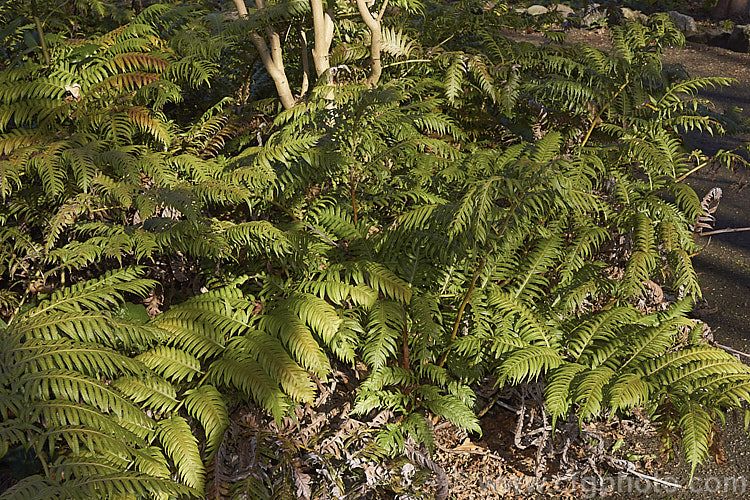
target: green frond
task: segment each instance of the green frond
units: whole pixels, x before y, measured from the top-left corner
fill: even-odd
[[[84,429],[96,429],[112,436],[118,435],[124,441],[137,444],[141,446],[145,444],[144,440],[149,433],[139,431],[152,423],[145,417],[137,417],[136,422],[119,422],[102,413],[100,409],[93,406],[61,399],[54,400],[40,401],[30,405],[31,410],[46,420],[51,428],[61,428],[67,431],[68,428],[77,427]]]
[[[222,394],[213,386],[207,384],[185,392],[184,399],[185,407],[189,415],[201,423],[206,436],[206,461],[210,461],[223,439],[224,433],[229,424],[228,410]]]
[[[180,478],[186,485],[201,492],[204,488],[206,472],[201,459],[197,440],[194,436],[188,422],[182,417],[175,415],[158,422],[158,436],[165,450],[176,466]]]
[[[358,320],[351,318],[345,318],[337,334],[333,339],[331,343],[330,348],[335,356],[340,360],[349,365],[353,364],[355,359],[357,350],[361,340],[365,338],[365,331]]]
[[[601,365],[597,367],[581,373],[575,387],[575,392],[574,401],[579,407],[577,414],[580,422],[594,417],[600,413],[604,400],[604,387],[611,382],[616,373],[611,367],[605,365]]]
[[[656,266],[655,230],[652,222],[647,216],[641,213],[636,213],[632,215],[633,239],[633,251],[626,267],[626,281],[633,290],[641,290],[644,282],[648,280],[652,271]]]
[[[564,248],[565,260],[562,268],[560,271],[560,278],[562,283],[570,282],[576,274],[600,247],[610,236],[607,230],[602,227],[591,226],[582,228],[581,232],[576,235],[571,245]]]
[[[55,448],[62,442],[70,450],[73,455],[79,455],[82,451],[91,452],[100,452],[104,450],[115,455],[127,456],[130,451],[130,445],[121,439],[99,429],[95,429],[83,426],[67,426],[62,428],[49,427],[37,436],[34,443],[40,450],[46,445],[50,454],[54,453]]]
[[[286,307],[280,307],[269,314],[262,315],[258,321],[258,327],[280,340],[285,348],[299,365],[310,370],[319,377],[324,377],[331,371],[328,359],[318,343],[309,327],[291,310]]]
[[[273,380],[277,381],[283,389],[293,400],[303,402],[312,402],[315,394],[315,387],[309,375],[289,354],[278,340],[262,331],[251,331],[241,337],[234,339],[227,347],[228,351],[245,353],[258,362],[268,376]]]
[[[375,304],[378,298],[378,292],[372,288],[366,285],[352,285],[335,279],[313,280],[301,284],[300,290],[317,296],[322,299],[326,299],[338,305],[342,305],[344,301],[351,300],[354,304],[368,308]]]
[[[357,267],[366,273],[363,280],[362,275],[358,273],[354,275],[354,279],[358,284],[365,283],[373,289],[381,293],[386,297],[404,304],[408,304],[412,295],[412,290],[408,283],[395,274],[385,266],[376,262],[364,261]]]
[[[683,367],[696,363],[716,361],[726,361],[733,358],[729,354],[722,350],[705,344],[699,344],[684,347],[685,348],[653,358],[646,359],[640,364],[638,369],[644,376],[665,380],[666,384],[671,385],[675,381],[674,377],[670,379],[668,373],[673,373],[677,374],[683,372]]]
[[[217,385],[235,387],[247,398],[252,398],[263,408],[268,411],[278,420],[285,415],[289,405],[283,393],[270,376],[266,374],[258,362],[250,359],[236,359],[222,358],[212,363],[209,372],[209,380]]]
[[[33,395],[43,400],[48,400],[52,398],[62,398],[74,401],[80,401],[99,408],[103,411],[111,412],[121,418],[131,420],[136,419],[135,415],[140,412],[139,408],[124,398],[110,387],[93,378],[80,374],[79,372],[61,369],[54,369],[38,373],[30,372],[23,375],[19,381],[26,389],[29,395]]]
[[[94,475],[68,480],[63,483],[50,479],[45,479],[37,475],[26,477],[4,492],[3,498],[15,500],[30,500],[42,498],[66,498],[82,500],[100,497],[105,498],[114,498],[124,495],[140,495],[145,497],[154,491],[162,491],[177,496],[195,494],[195,490],[167,479],[161,479],[135,473],[121,472],[116,474],[110,474]]]
[[[540,375],[544,375],[551,370],[561,365],[563,360],[557,351],[546,346],[529,346],[511,353],[507,358],[502,361],[497,371],[498,383],[504,383],[509,382],[514,384],[536,380]]]
[[[612,307],[613,308],[590,315],[573,319],[571,323],[575,326],[566,334],[569,354],[572,358],[577,361],[585,357],[586,352],[594,342],[609,341],[621,333],[623,326],[632,324],[637,322],[638,318],[637,312],[630,306]]]
[[[535,143],[530,153],[530,159],[534,162],[541,164],[552,161],[560,152],[560,148],[563,138],[562,134],[555,132],[550,132]]]
[[[709,414],[698,401],[690,398],[678,405],[679,416],[679,426],[681,431],[682,443],[687,461],[691,467],[690,481],[692,482],[696,467],[705,461],[708,455],[709,443],[709,439],[712,433],[712,426],[713,420]]]
[[[365,340],[361,347],[362,357],[365,363],[374,369],[385,366],[388,360],[396,355],[398,343],[402,336],[402,331],[405,327],[403,318],[404,314],[403,306],[397,302],[380,300],[368,312],[367,333]]]
[[[465,403],[455,396],[449,395],[443,395],[433,399],[431,398],[426,401],[426,405],[431,412],[443,418],[468,431],[477,433],[481,435],[482,430],[480,426],[477,418],[473,411],[467,407]]]
[[[100,278],[84,282],[53,292],[47,300],[43,300],[37,306],[26,313],[27,317],[32,318],[37,315],[52,311],[71,312],[80,311],[84,309],[105,309],[112,305],[123,302],[122,293],[128,293],[143,296],[154,286],[155,282],[151,280],[139,279],[143,269],[137,268],[125,268],[109,271]]]
[[[676,333],[676,326],[682,321],[678,320],[674,321],[667,321],[658,326],[643,329],[637,336],[631,337],[624,350],[630,355],[624,364],[623,368],[631,363],[636,364],[643,360],[655,357],[664,352],[673,344]]]
[[[530,253],[522,267],[517,271],[519,278],[519,283],[513,294],[516,299],[520,298],[527,301],[532,301],[539,298],[546,293],[549,283],[545,275],[553,265],[557,262],[562,244],[561,238],[557,237],[550,237],[540,241]]]
[[[116,388],[133,401],[155,411],[164,412],[172,410],[178,406],[177,392],[173,385],[162,378],[153,375],[151,376],[138,377],[130,376],[122,377],[112,382],[112,386]]]
[[[111,349],[103,347],[95,343],[84,343],[64,339],[52,341],[30,339],[15,351],[23,359],[17,366],[26,371],[40,372],[57,369],[80,372],[92,376],[105,376],[111,379],[123,373],[144,373],[144,367],[138,362]]]
[[[511,294],[505,293],[493,293],[490,297],[488,303],[488,308],[494,308],[502,318],[506,321],[512,333],[516,336],[524,343],[530,345],[543,345],[548,347],[553,344],[546,326],[541,322],[539,318],[532,309]],[[499,339],[502,343],[503,337],[508,335],[503,331]]]
[[[170,479],[171,472],[168,461],[161,449],[155,446],[151,446],[133,451],[133,461],[138,472],[153,477],[165,479]]]
[[[607,389],[607,395],[608,403],[615,411],[620,410],[626,410],[630,408],[640,407],[648,401],[651,393],[649,385],[645,380],[633,372],[626,372],[616,378]]]
[[[193,378],[201,373],[201,369],[199,360],[185,351],[172,347],[162,346],[158,346],[139,355],[135,358],[162,377],[173,382],[190,382]]]
[[[342,321],[333,307],[324,300],[311,295],[295,294],[278,306],[281,307],[288,307],[305,323],[329,346],[341,326]]]
[[[570,410],[573,398],[573,382],[576,376],[586,369],[586,366],[576,363],[564,363],[559,366],[549,371],[546,377],[547,383],[545,389],[545,405],[552,418],[552,426],[554,430],[557,419],[565,418]]]
[[[451,59],[446,72],[444,80],[446,85],[445,94],[449,102],[454,103],[461,93],[466,68],[463,54],[455,54]]]

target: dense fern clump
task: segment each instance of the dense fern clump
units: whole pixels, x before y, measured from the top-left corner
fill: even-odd
[[[22,55],[18,44],[36,28],[13,22],[4,34],[5,52],[18,57],[0,68],[0,299],[2,352],[0,454],[23,449],[35,457],[36,471],[5,492],[3,498],[201,497],[235,403],[244,400],[281,420],[299,403],[314,404],[317,387],[337,363],[354,367],[363,375],[352,411],[364,418],[385,410],[395,418],[383,422],[375,439],[381,453],[399,454],[412,439],[431,448],[433,416],[479,433],[475,389],[490,379],[501,385],[543,381],[547,414],[554,425],[571,417],[580,422],[644,407],[663,425],[680,429],[687,458],[694,467],[706,458],[714,420],[749,398],[750,373],[745,365],[703,341],[701,327],[687,317],[700,290],[692,263],[692,227],[703,210],[696,194],[683,181],[694,168],[679,135],[687,129],[721,131],[726,121],[706,110],[696,91],[729,82],[721,78],[693,79],[661,63],[661,47],[683,41],[667,17],[653,15],[647,27],[632,20],[611,28],[613,51],[551,43],[540,47],[507,39],[504,28],[526,21],[508,11],[473,9],[463,2],[426,31],[427,16],[452,7],[400,2],[401,16],[391,16],[386,2],[379,14],[357,18],[352,4],[323,9],[316,1],[259,3],[249,12],[210,11],[212,5],[152,5],[109,32],[68,40],[60,27],[48,26],[48,46]],[[668,308],[645,311],[638,304],[649,287],[664,288],[676,298]],[[322,33],[330,35],[331,51],[323,60],[306,43]],[[338,12],[338,31],[315,31]],[[280,28],[296,32],[281,45]],[[286,84],[290,95],[273,97]]]
[[[228,425],[227,388],[261,405],[278,418],[295,402],[312,402],[315,387],[306,369],[324,378],[329,364],[313,337],[310,329],[334,331],[338,322],[313,321],[304,313],[303,300],[296,301],[302,315],[281,306],[269,314],[254,314],[253,302],[232,285],[209,291],[149,320],[144,307],[123,301],[125,296],[143,296],[155,283],[141,278],[142,270],[124,269],[58,291],[15,317],[2,330],[2,388],[0,408],[3,451],[18,445],[33,451],[39,462],[40,474],[24,479],[8,491],[3,498],[76,498],[113,497],[126,493],[146,494],[153,491],[176,495],[201,496],[205,485],[204,461],[211,460]],[[312,302],[307,308],[322,306]],[[173,469],[179,481],[173,481]]]

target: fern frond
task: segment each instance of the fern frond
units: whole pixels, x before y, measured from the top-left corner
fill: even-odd
[[[84,376],[78,372],[60,369],[55,369],[39,373],[31,372],[24,374],[19,381],[26,387],[29,394],[33,394],[42,399],[62,398],[74,401],[80,401],[113,413],[119,417],[134,420],[140,411],[138,408],[109,387],[92,378]]]
[[[159,412],[166,412],[175,409],[180,403],[177,397],[177,392],[173,385],[161,378],[156,376],[135,377],[131,376],[121,377],[112,382],[112,387],[116,388],[122,393],[129,397],[132,401]]]
[[[184,397],[185,407],[189,415],[199,421],[204,430],[206,437],[206,461],[210,461],[223,439],[224,433],[229,424],[228,410],[221,393],[213,386],[204,385],[185,392]]]
[[[402,334],[402,329],[406,327],[403,323],[403,306],[395,302],[380,300],[369,310],[367,328],[368,332],[364,343],[361,348],[363,360],[374,369],[385,366],[389,358],[395,356],[397,349],[397,344]]]
[[[246,397],[254,399],[263,408],[271,413],[276,419],[280,419],[286,412],[289,406],[283,393],[270,376],[269,377],[257,362],[249,359],[238,359],[222,358],[212,363],[209,372],[209,379],[220,385],[227,385],[239,389]]]
[[[130,293],[136,295],[144,296],[154,285],[153,280],[140,279],[142,268],[124,268],[107,272],[98,279],[87,281],[52,293],[48,299],[40,302],[38,306],[26,313],[29,318],[52,311],[71,312],[80,311],[84,309],[91,309],[106,308],[111,305],[123,302],[122,293]]]
[[[259,328],[268,332],[274,337],[279,339],[297,363],[321,377],[325,377],[331,371],[328,359],[306,324],[301,321],[299,317],[287,308],[278,308],[271,313],[261,316],[258,321]]]
[[[180,477],[185,484],[199,491],[204,489],[206,471],[201,460],[197,439],[193,436],[189,423],[182,417],[174,415],[157,423],[159,438],[165,450],[176,466]]]
[[[580,378],[576,384],[574,400],[580,407],[577,413],[580,422],[581,421],[594,417],[599,414],[603,404],[604,394],[604,388],[612,380],[616,373],[612,368],[606,365],[601,365],[581,374]]]
[[[500,365],[497,371],[498,379],[500,383],[510,382],[514,384],[531,381],[536,379],[540,376],[561,365],[563,360],[557,351],[546,346],[529,346],[511,353]]]
[[[636,374],[631,372],[626,372],[616,378],[607,389],[607,394],[608,404],[615,410],[625,410],[630,408],[639,407],[646,403],[649,399],[651,392],[649,384]]]
[[[278,340],[261,331],[251,331],[243,336],[232,340],[227,349],[231,352],[241,352],[246,353],[256,360],[271,379],[277,381],[286,393],[295,401],[306,402],[312,402],[315,394],[315,387],[307,372],[291,357]]]
[[[407,38],[400,29],[397,31],[393,28],[385,27],[382,31],[383,50],[387,53],[395,57],[409,57],[414,47],[414,43]]]
[[[573,381],[577,375],[586,369],[586,366],[576,363],[565,363],[549,371],[546,377],[547,381],[545,389],[545,404],[552,418],[552,427],[555,428],[556,421],[561,418],[565,418],[570,410],[573,398]]]
[[[682,436],[682,443],[687,461],[691,467],[690,481],[692,482],[696,467],[702,463],[708,455],[709,439],[712,433],[712,418],[699,402],[690,398],[678,405],[678,409],[680,417],[679,424]]]
[[[158,346],[137,356],[136,359],[164,378],[176,382],[189,382],[197,375],[201,373],[199,360],[188,353],[174,347]]]
[[[548,279],[543,275],[556,263],[562,244],[562,240],[558,237],[551,237],[540,240],[531,252],[523,266],[518,272],[520,282],[513,293],[516,299],[520,298],[527,301],[533,301],[543,295],[548,287]]]

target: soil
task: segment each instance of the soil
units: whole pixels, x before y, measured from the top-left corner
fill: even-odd
[[[750,353],[750,231],[722,234],[700,239],[698,243],[705,248],[695,258],[694,263],[700,279],[704,301],[696,306],[695,315],[710,325],[716,342],[745,353]],[[750,498],[750,438],[743,430],[742,415],[728,415],[725,424],[719,426],[714,449],[721,452],[696,471],[692,490],[653,493],[660,488],[642,484],[630,493],[622,491],[617,498]],[[709,99],[717,112],[721,113],[734,107],[743,108],[739,115],[750,120],[750,54],[732,52],[725,49],[688,42],[684,48],[669,48],[665,50],[664,64],[682,66],[691,77],[719,76],[732,78],[736,81],[729,87],[721,87],[701,92],[701,96]],[[691,175],[687,181],[701,197],[714,187],[721,187],[723,194],[716,216],[714,229],[750,227],[750,172],[742,166],[734,166],[731,170],[710,166]],[[732,150],[750,142],[750,133],[737,133],[721,136],[689,132],[685,138],[689,150],[698,148],[709,154],[722,150]],[[679,458],[670,462],[656,461],[651,465],[650,474],[686,485],[691,469]],[[604,30],[569,30],[565,43],[586,43],[606,49],[611,45]],[[514,39],[543,44],[544,38],[537,33],[509,33]],[[652,442],[647,446],[651,455],[658,455],[658,443]],[[747,150],[737,150],[747,158]]]

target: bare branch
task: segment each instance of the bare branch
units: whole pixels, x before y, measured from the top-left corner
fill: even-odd
[[[304,96],[308,91],[311,78],[311,71],[309,62],[307,36],[303,28],[300,33],[301,37],[301,56],[303,69],[302,82],[300,94],[300,97]]]
[[[750,358],[750,354],[740,351],[737,350],[725,345],[721,344],[717,342],[713,342],[713,345],[726,351],[732,354],[734,354],[738,356],[742,356],[746,358]]]
[[[369,10],[366,0],[356,0],[358,9],[361,17],[371,32],[371,72],[365,83],[370,87],[376,86],[382,73],[382,68],[381,55],[383,46],[380,16],[376,19]]]
[[[271,26],[267,26],[265,30],[269,37],[270,48],[263,37],[254,31],[250,31],[250,38],[256,49],[259,53],[266,69],[274,82],[278,94],[284,108],[288,109],[294,106],[296,103],[284,70],[283,59],[279,35]],[[234,0],[234,2],[239,14],[243,18],[247,18],[248,14],[247,8],[243,0]],[[255,0],[259,9],[265,8],[265,0]]]
[[[242,18],[247,18],[248,14],[247,8],[244,2],[244,0],[234,0],[235,5],[238,11],[239,16]]]
[[[324,11],[322,0],[311,0],[311,7],[313,19],[314,35],[314,46],[312,51],[315,66],[318,77],[322,76],[330,68],[330,49],[333,38],[334,31],[333,10]]]
[[[743,227],[741,228],[728,228],[710,231],[697,233],[698,236],[708,236],[727,233],[734,233],[741,232],[750,231],[750,227]]]
[[[378,22],[382,21],[382,19],[389,3],[389,0],[385,0],[382,5],[378,15],[376,19],[377,19]]]

